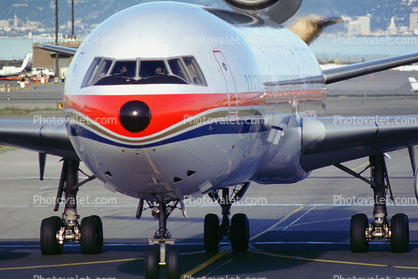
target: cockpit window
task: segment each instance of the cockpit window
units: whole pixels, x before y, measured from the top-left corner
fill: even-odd
[[[141,61],[140,68],[140,77],[144,78],[152,76],[155,76],[168,74],[168,72],[165,64],[164,61],[160,60],[156,61],[151,61],[143,60],[145,61]]]
[[[185,57],[173,57],[165,59],[145,59],[143,60],[139,58],[134,60],[116,60],[108,58],[96,57],[90,66],[83,80],[81,87],[92,86],[90,85],[99,86],[109,85],[136,84],[191,84],[203,86],[208,86],[202,72],[194,57],[190,56]]]
[[[115,63],[111,73],[112,76],[117,76],[130,78],[134,78],[136,74],[136,61],[117,61]]]
[[[177,76],[184,80],[188,83],[190,83],[190,79],[183,65],[183,64],[179,58],[175,58],[177,59],[172,59],[168,60],[168,63],[170,67],[172,74]]]
[[[100,64],[96,72],[92,81],[93,84],[97,82],[99,79],[103,78],[107,74],[112,63],[112,60],[107,59],[103,59]]]
[[[183,60],[189,73],[191,77],[192,83],[198,85],[203,85],[207,86],[206,81],[201,70],[194,57],[184,57]]]
[[[98,67],[100,62],[101,62],[101,58],[96,57],[91,64],[88,69],[82,83],[81,87],[85,87],[91,84],[91,82],[93,74]]]

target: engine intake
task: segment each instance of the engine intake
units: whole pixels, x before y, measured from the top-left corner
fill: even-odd
[[[279,1],[281,0],[223,0],[232,6],[242,9],[249,10],[257,10],[267,8],[273,5]]]
[[[231,7],[234,11],[240,13],[253,14],[255,13],[264,15],[268,17],[273,21],[280,24],[286,21],[290,18],[299,10],[302,0],[223,0],[227,5]]]

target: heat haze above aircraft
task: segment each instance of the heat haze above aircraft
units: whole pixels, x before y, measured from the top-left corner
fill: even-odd
[[[246,215],[238,213],[229,218],[232,201],[241,199],[252,182],[273,185],[294,183],[306,178],[315,169],[333,165],[359,178],[358,174],[340,164],[360,157],[369,157],[372,179],[361,179],[372,186],[376,200],[373,212],[374,221],[369,224],[367,216],[363,214],[354,215],[351,221],[350,240],[352,252],[365,252],[371,239],[384,239],[390,241],[393,252],[406,252],[409,248],[409,228],[407,215],[395,214],[388,223],[385,199],[389,186],[383,153],[408,147],[414,163],[413,146],[418,143],[418,116],[364,118],[360,124],[348,117],[334,118],[324,117],[326,100],[326,85],[363,75],[418,61],[418,53],[322,70],[310,49],[299,37],[280,25],[295,14],[302,0],[225,0],[234,11],[173,2],[155,2],[134,6],[118,13],[103,22],[89,35],[78,49],[49,45],[39,45],[44,49],[74,56],[66,78],[64,96],[64,124],[5,119],[0,121],[0,143],[38,151],[42,170],[47,153],[64,158],[57,199],[65,195],[66,200],[75,200],[78,190],[82,191],[85,183],[97,177],[107,188],[139,199],[137,218],[141,217],[144,208],[150,208],[153,216],[159,219],[158,229],[149,244],[157,244],[160,248],[149,248],[145,255],[145,278],[158,278],[160,266],[165,266],[168,278],[179,278],[180,255],[178,249],[166,247],[174,242],[167,228],[167,219],[174,209],[179,208],[184,211],[183,197],[196,193],[207,194],[222,206],[222,217],[209,213],[204,220],[204,243],[206,251],[218,251],[221,238],[228,238],[234,251],[247,251],[249,243],[249,221]],[[100,217],[93,215],[79,220],[75,204],[69,202],[65,206],[63,215],[43,219],[41,226],[41,250],[44,255],[61,253],[65,242],[78,241],[84,254],[100,253],[103,245],[103,229]],[[81,160],[93,173],[88,179],[78,182],[77,175]],[[401,126],[395,119],[416,119]]]

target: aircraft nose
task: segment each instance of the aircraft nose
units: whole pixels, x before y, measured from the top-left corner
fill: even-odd
[[[122,126],[127,130],[134,133],[140,132],[146,129],[149,124],[151,120],[151,113],[150,109],[147,104],[141,101],[129,101],[122,106],[119,112],[119,119]]]

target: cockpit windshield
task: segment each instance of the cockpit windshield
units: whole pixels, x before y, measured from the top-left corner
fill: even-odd
[[[102,58],[98,57],[94,59],[87,72],[81,87],[92,86],[130,84],[190,84],[203,86],[207,86],[206,81],[201,70],[194,57],[188,56],[186,57],[173,57],[166,59],[143,59],[139,58],[135,60],[116,60],[108,58]]]
[[[129,78],[134,78],[136,73],[136,62],[138,61],[116,61],[112,69],[111,74],[113,76],[117,76]]]
[[[193,84],[200,85],[206,84],[206,82],[199,66],[194,58],[195,57],[184,57],[183,60],[190,75],[191,79],[193,82]]]
[[[153,76],[165,75],[168,74],[168,71],[164,62],[165,61],[158,60],[160,61],[150,61],[144,60],[146,61],[141,61],[140,70],[140,77],[144,78],[148,77]]]
[[[174,58],[176,59],[172,59],[168,60],[168,63],[171,70],[173,74],[178,76],[183,79],[188,83],[190,83],[190,79],[188,74],[187,73],[183,64],[179,58]]]

